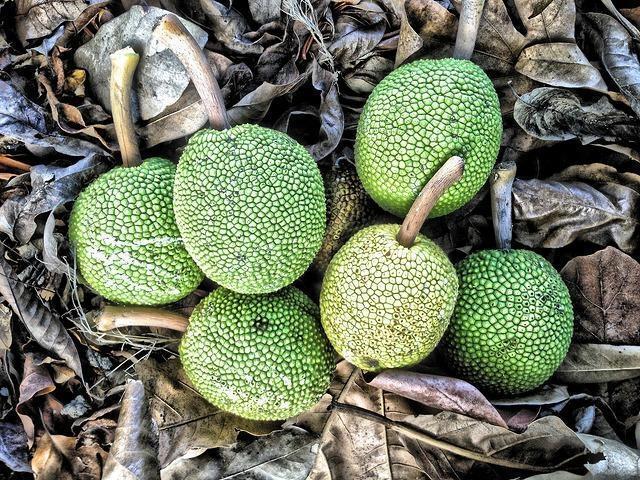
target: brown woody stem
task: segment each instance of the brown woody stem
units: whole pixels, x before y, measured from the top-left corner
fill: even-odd
[[[500,249],[510,249],[512,237],[512,187],[516,172],[516,163],[512,160],[508,160],[497,164],[490,178],[490,190],[492,214],[492,219],[497,247]]]
[[[106,306],[100,313],[95,321],[97,329],[102,332],[124,327],[152,327],[169,329],[184,332],[188,324],[188,319],[182,315],[158,308],[146,307]]]
[[[448,188],[455,183],[462,177],[464,170],[464,162],[462,158],[458,156],[453,156],[447,160],[444,164],[427,183],[414,202],[411,207],[403,222],[397,237],[398,242],[406,248],[410,248],[413,244],[418,234],[429,214],[439,199]]]
[[[162,18],[156,30],[159,41],[173,52],[186,69],[203,103],[209,119],[212,129],[221,130],[229,128],[229,124],[223,98],[217,81],[203,52],[196,41],[176,16],[171,13]]]
[[[112,115],[117,138],[121,153],[122,162],[125,167],[133,167],[141,164],[142,160],[139,149],[131,109],[131,94],[134,74],[140,57],[130,46],[117,51],[110,55],[111,64],[110,85],[110,98]]]
[[[480,20],[484,6],[485,0],[462,0],[462,4],[453,56],[454,58],[463,59],[470,59],[474,50],[479,26]]]

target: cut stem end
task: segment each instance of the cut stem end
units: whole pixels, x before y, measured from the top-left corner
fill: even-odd
[[[462,0],[462,4],[453,56],[454,58],[463,59],[470,59],[474,50],[481,17],[485,2],[485,0]]]

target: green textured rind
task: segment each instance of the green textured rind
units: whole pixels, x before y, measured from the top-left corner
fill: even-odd
[[[196,308],[190,318],[188,328],[180,343],[180,357],[187,376],[203,397],[221,409],[249,419],[266,420],[280,420],[294,416],[312,407],[328,388],[334,367],[331,348],[320,326],[318,307],[305,295],[294,287],[288,287],[275,293],[259,295],[243,295],[220,287],[203,300]]]
[[[467,60],[443,59],[439,60],[418,60],[394,70],[376,86],[367,101],[358,124],[355,148],[355,157],[358,174],[366,190],[381,207],[397,216],[404,217],[420,191],[437,170],[453,155],[461,156],[465,161],[465,169],[461,180],[448,189],[432,210],[430,217],[437,217],[452,212],[470,201],[486,181],[495,162],[501,142],[502,126],[500,107],[496,92],[489,78],[478,66]]]
[[[339,250],[330,263],[324,278],[320,298],[320,308],[323,327],[334,348],[348,361],[364,370],[375,371],[412,365],[426,357],[435,347],[447,328],[456,300],[458,285],[455,269],[443,251],[428,238],[419,234],[412,248],[401,247],[396,238],[400,225],[375,225],[359,231]]]
[[[568,290],[558,273],[549,262],[534,252],[523,250],[485,250],[473,254],[458,264],[460,291],[457,305],[448,330],[443,341],[443,350],[450,366],[459,374],[486,392],[503,395],[513,395],[534,389],[546,381],[563,361],[571,341],[573,329],[573,310]]]
[[[70,217],[69,228],[69,237],[75,249],[77,265],[83,277],[94,290],[109,300],[123,304],[156,305],[169,303],[179,300],[193,291],[203,279],[203,274],[185,250],[174,216],[172,205],[173,184],[176,167],[170,161],[152,157],[139,166],[129,168],[117,167],[102,175],[89,185],[77,198]]]
[[[269,293],[290,284],[306,271],[321,245],[325,230],[326,210],[322,177],[314,160],[304,148],[285,134],[255,125],[244,124],[224,131],[204,130],[193,135],[183,153],[178,166],[174,191],[174,208],[177,222],[189,252],[208,277],[223,286],[241,293]]]

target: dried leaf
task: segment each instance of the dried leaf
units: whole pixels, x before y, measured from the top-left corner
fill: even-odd
[[[13,196],[7,199],[0,207],[0,231],[22,244],[26,243],[30,240],[37,228],[36,217],[41,214],[50,212],[60,205],[75,199],[81,190],[85,186],[99,174],[107,169],[107,164],[98,157],[90,157],[81,160],[67,167],[59,167],[51,165],[38,165],[33,167],[29,175],[30,181],[30,192],[26,194]]]
[[[631,345],[640,345],[640,298],[638,294],[638,285],[640,285],[640,264],[630,256],[612,247],[608,247],[588,256],[575,257],[562,269],[561,274],[570,291],[575,315],[574,341],[586,343],[601,343]]]
[[[25,357],[22,380],[20,384],[20,393],[18,403],[16,406],[16,412],[22,422],[29,446],[34,442],[35,429],[34,421],[29,406],[32,399],[36,397],[45,395],[54,391],[56,387],[48,372],[47,368],[41,358],[37,357],[33,354],[29,353]]]
[[[532,393],[510,398],[491,399],[491,404],[498,406],[540,406],[557,404],[570,398],[568,391],[566,386],[545,384],[542,388]]]
[[[572,344],[564,361],[555,373],[555,378],[560,381],[570,383],[602,383],[620,381],[640,376],[640,346],[620,346],[601,344],[577,344]]]
[[[599,55],[606,70],[628,100],[631,108],[640,116],[640,63],[632,45],[632,38],[624,27],[611,16],[597,13],[586,13],[581,17],[583,28],[589,41]]]
[[[154,7],[145,7],[134,5],[131,9],[102,26],[94,38],[76,50],[74,57],[76,65],[87,70],[92,90],[101,104],[110,112],[109,81],[111,68],[109,55],[122,48],[132,45],[140,56],[134,83],[134,117],[148,120],[158,115],[179,99],[189,83],[189,77],[179,60],[170,52],[161,48],[153,37],[153,30],[159,19],[170,12]],[[206,32],[189,21],[181,20],[187,29],[194,37],[201,47],[208,41]]]
[[[63,275],[69,273],[70,269],[69,264],[61,260],[58,256],[58,241],[54,233],[55,221],[54,211],[52,210],[47,218],[43,232],[43,248],[42,252],[43,256],[43,263],[49,272]]]
[[[637,247],[640,212],[640,194],[631,188],[617,183],[608,183],[600,184],[595,187],[579,181],[571,182],[545,181],[536,179],[528,180],[516,179],[513,186],[514,238],[519,242],[529,247],[558,248],[566,246],[576,240],[590,241],[599,245],[607,245],[613,243],[624,251],[631,252]]]
[[[319,114],[321,123],[318,136],[318,140],[312,145],[308,146],[309,151],[314,158],[318,161],[324,158],[332,152],[341,140],[344,128],[344,117],[338,93],[338,76],[321,67],[318,62],[314,62],[312,77],[312,83],[315,88],[321,92],[321,97],[319,110]]]
[[[439,26],[443,25],[445,19],[450,23],[449,28],[444,27],[445,31],[453,30],[455,23],[455,17],[451,14],[443,7],[435,2],[431,1],[425,2],[421,0],[393,0],[393,4],[400,15],[400,25],[399,36],[394,65],[396,67],[404,63],[423,47],[422,35],[418,34],[412,25],[435,25]],[[429,18],[433,18],[433,14],[441,16],[435,21],[429,21]],[[425,33],[425,37],[429,38],[432,36]]]
[[[585,144],[598,140],[622,143],[637,142],[640,135],[640,122],[635,118],[614,107],[606,96],[598,96],[594,102],[593,97],[562,89],[546,87],[542,87],[529,92],[518,99],[514,107],[514,119],[527,133],[541,139],[557,141],[578,138]]]
[[[199,0],[199,7],[203,12],[212,31],[214,31],[216,40],[221,43],[229,50],[237,54],[244,55],[260,54],[263,50],[262,46],[246,38],[245,35],[249,30],[248,23],[239,11],[230,6],[228,7],[214,0]]]
[[[74,370],[79,377],[83,378],[81,362],[75,344],[59,318],[43,305],[42,301],[38,299],[32,290],[27,288],[24,283],[18,280],[13,270],[5,259],[5,251],[4,246],[0,246],[0,293],[9,304],[32,337],[44,348],[65,361],[68,366]]]
[[[173,461],[181,457],[200,453],[209,448],[231,445],[235,442],[239,431],[249,432],[255,435],[263,435],[269,433],[279,426],[279,423],[247,420],[222,411],[210,404],[191,387],[177,359],[161,364],[151,359],[136,363],[136,372],[143,383],[149,399],[149,407],[152,417],[159,429],[159,460],[161,467],[165,467]]]
[[[519,15],[527,31],[527,44],[542,42],[570,42],[575,41],[576,8],[574,0],[515,0],[515,4]]]
[[[127,479],[151,480],[160,479],[160,471],[158,463],[158,433],[157,426],[151,419],[144,387],[141,381],[129,381],[126,386],[114,439],[104,469],[102,478],[106,480]]]
[[[265,24],[269,22],[280,18],[282,0],[249,0],[249,9],[254,20],[260,24]]]
[[[465,381],[455,378],[408,371],[396,369],[391,369],[378,374],[368,383],[373,386],[396,394],[434,408],[463,414],[489,423],[507,428],[507,425],[498,412],[477,388]]]
[[[392,70],[394,65],[392,61],[382,56],[375,55],[367,58],[360,63],[356,64],[352,70],[343,71],[343,78],[347,86],[356,93],[361,94],[369,94],[377,84]]]
[[[25,472],[30,473],[32,472],[29,461],[29,451],[27,443],[27,438],[24,429],[20,426],[15,424],[4,422],[0,422],[0,461],[4,463],[11,471],[18,472]]]
[[[4,355],[3,350],[9,350],[11,346],[12,342],[11,321],[12,314],[12,310],[3,303],[0,306],[0,355]]]
[[[579,88],[587,88],[605,93],[608,89],[598,70],[590,64],[583,52],[574,43],[544,43],[542,44],[535,44],[525,48],[521,53],[515,66],[515,70],[539,82],[558,87]]]
[[[586,466],[594,479],[623,479],[640,478],[640,453],[636,450],[629,447],[620,442],[613,440],[586,434],[577,434],[580,439],[592,453],[603,454],[604,460],[591,465]]]
[[[65,467],[65,458],[71,458],[70,452],[74,450],[76,440],[74,437],[70,437],[59,435],[51,435],[46,431],[38,441],[36,450],[33,455],[31,465],[36,478],[40,480],[73,480],[72,474]]]
[[[16,0],[16,29],[19,38],[23,45],[26,45],[28,40],[49,36],[58,26],[67,21],[73,21],[77,19],[83,11],[89,7],[91,3],[84,0]]]

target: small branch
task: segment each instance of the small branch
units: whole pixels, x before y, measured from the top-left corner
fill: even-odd
[[[141,164],[142,160],[139,149],[131,110],[131,93],[134,75],[140,56],[130,47],[126,47],[110,55],[111,63],[110,86],[110,100],[113,120],[117,138],[121,153],[122,162],[125,167],[133,167]]]
[[[173,52],[186,69],[203,103],[208,116],[211,127],[217,130],[229,129],[229,124],[223,98],[217,81],[203,52],[195,40],[177,17],[171,13],[162,18],[155,32],[159,41]]]
[[[103,332],[124,327],[152,327],[169,329],[182,332],[186,331],[188,320],[185,316],[158,308],[144,307],[110,306],[106,306],[95,319],[96,327],[99,331]]]
[[[496,165],[490,177],[490,188],[492,219],[497,248],[501,249],[510,249],[512,237],[512,187],[516,173],[516,163],[512,160],[507,160]]]
[[[452,453],[468,459],[499,466],[515,469],[538,472],[546,472],[553,471],[556,467],[545,467],[525,464],[518,462],[502,459],[486,455],[462,448],[434,438],[428,434],[412,426],[401,422],[397,422],[369,410],[353,405],[335,402],[331,404],[333,409],[384,425],[388,429],[395,431],[401,434],[415,439],[423,443],[438,449]]]
[[[464,170],[464,162],[462,158],[458,156],[453,156],[447,160],[444,164],[427,183],[414,202],[405,218],[397,237],[398,242],[407,248],[412,246],[418,234],[429,214],[439,199],[448,188],[455,183],[462,177]]]
[[[470,59],[474,50],[480,21],[484,6],[485,0],[462,0],[462,4],[453,56],[454,58],[463,59]]]
[[[14,159],[8,156],[4,155],[0,155],[0,165],[10,168],[16,169],[25,172],[31,171],[31,165]]]

